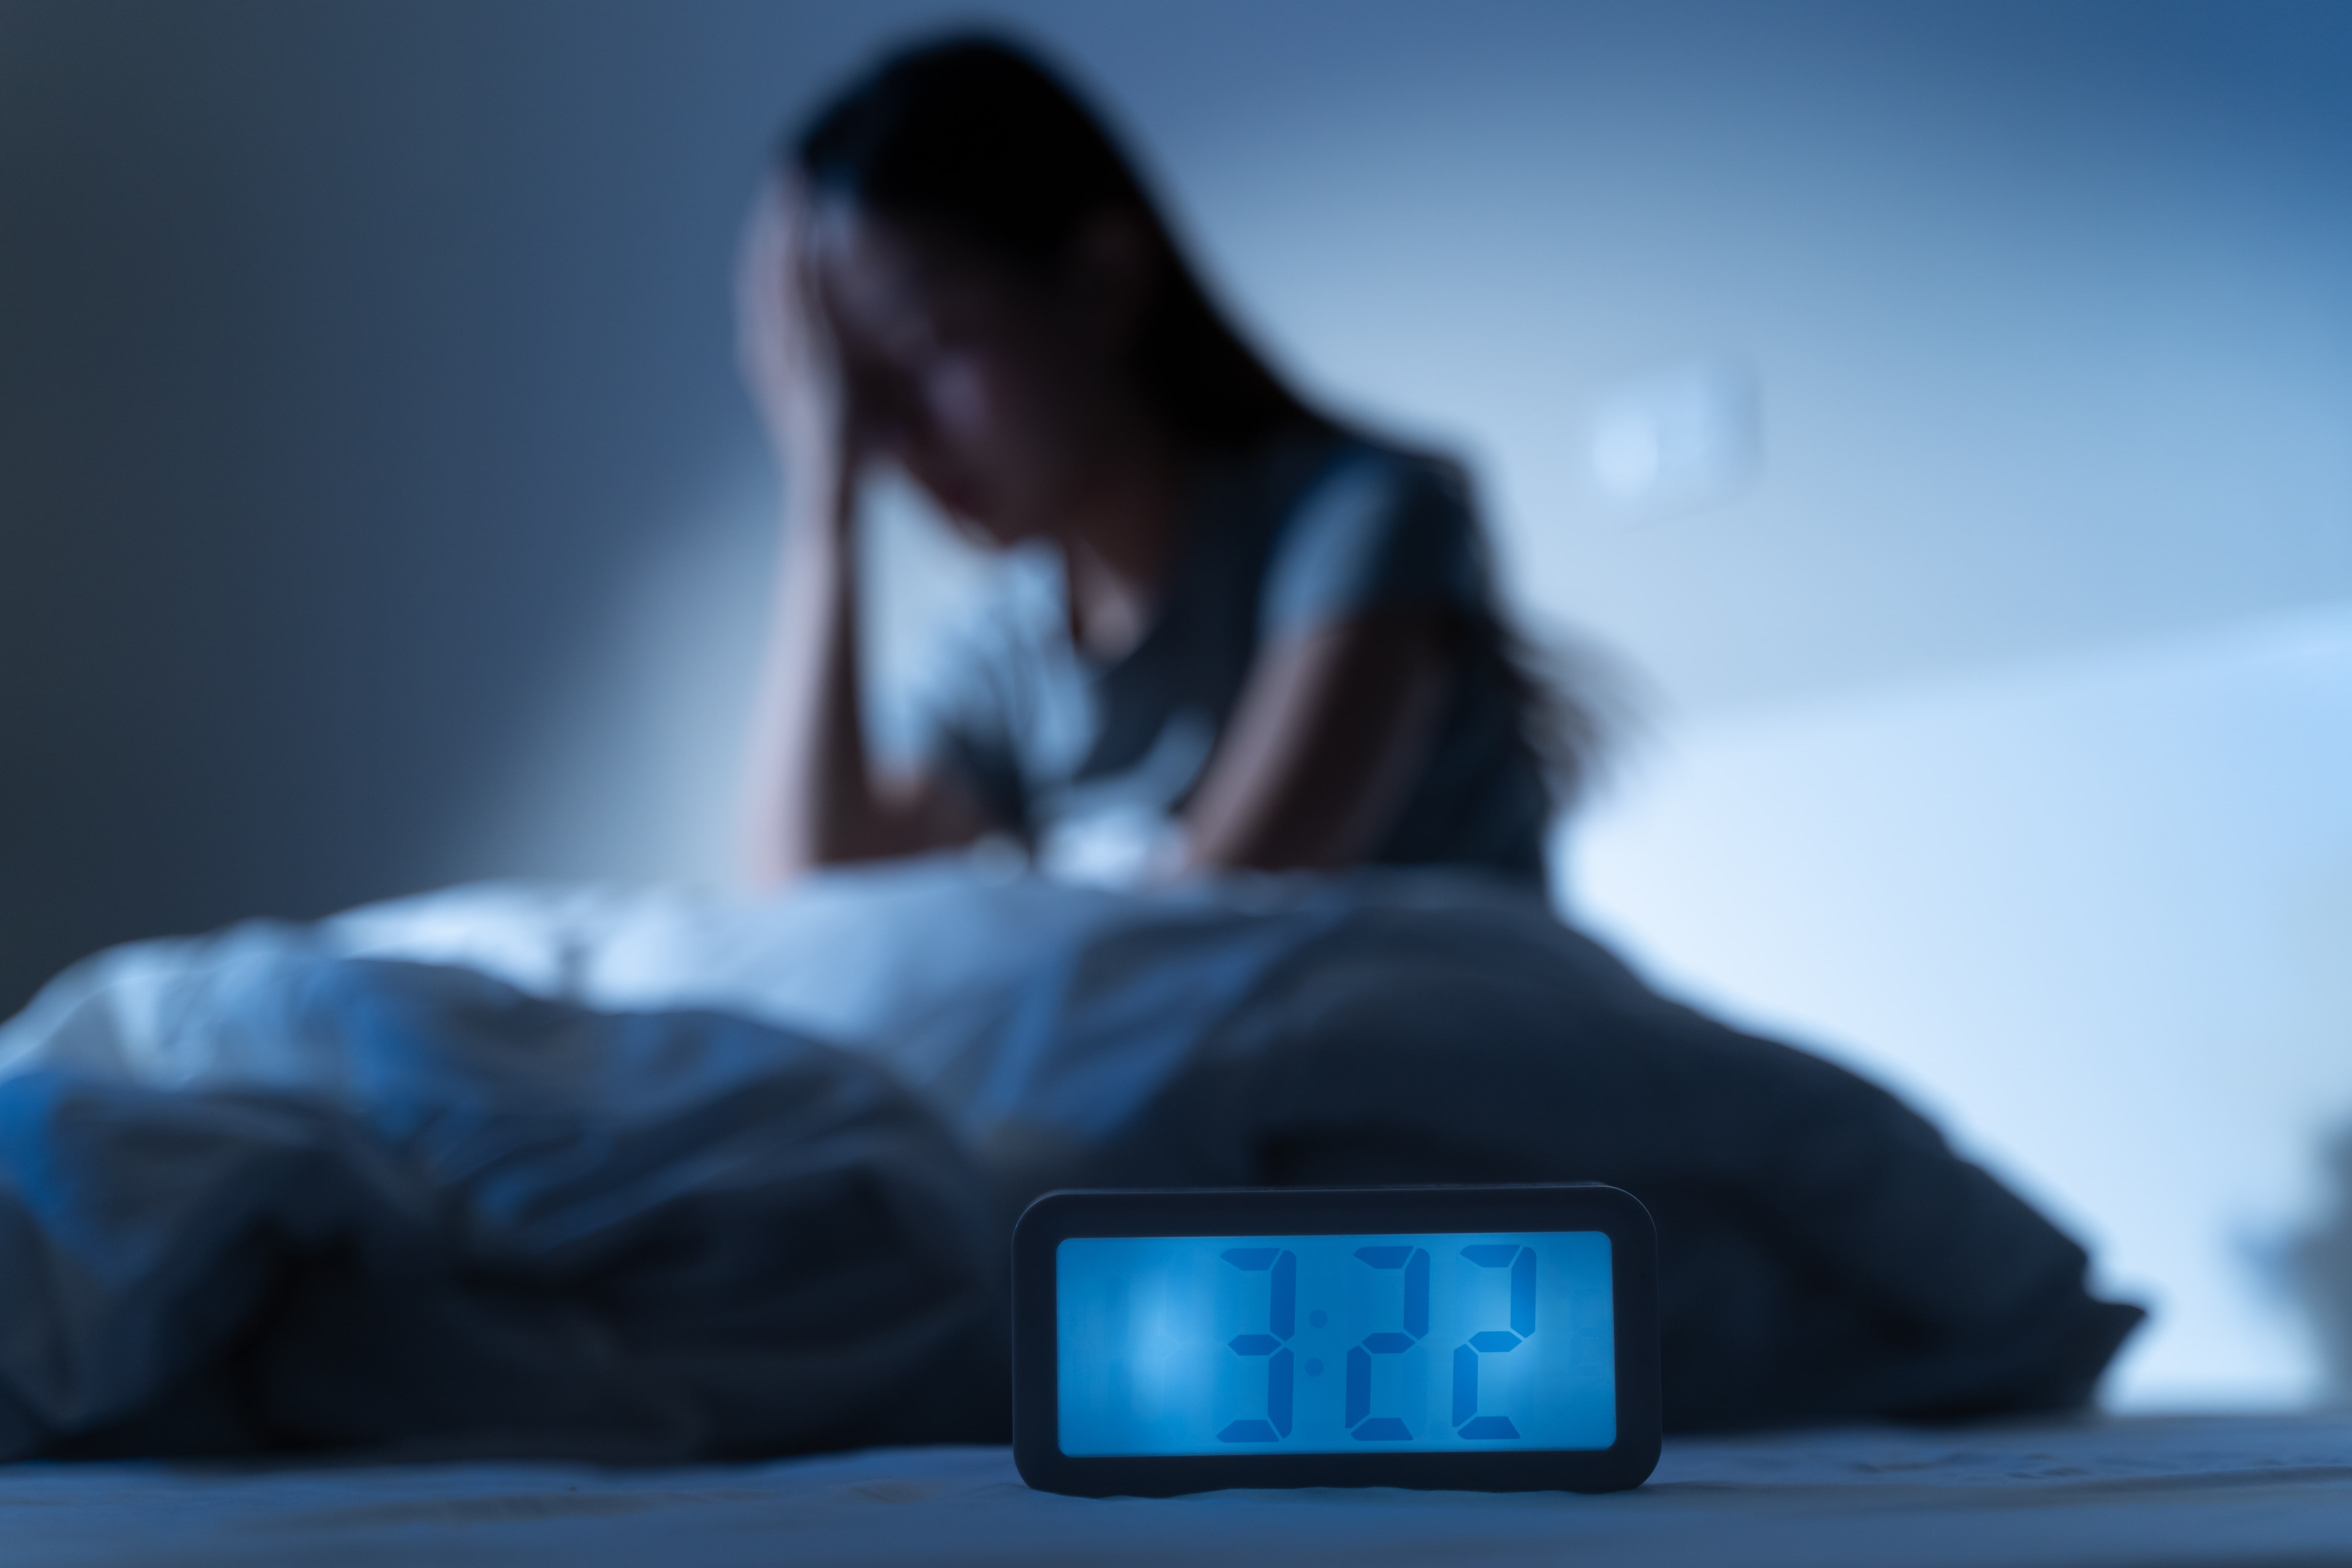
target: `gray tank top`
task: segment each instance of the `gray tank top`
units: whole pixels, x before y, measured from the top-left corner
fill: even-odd
[[[1057,563],[1041,557],[1007,579],[914,698],[918,742],[934,763],[958,772],[1008,832],[1028,843],[1044,870],[1073,879],[1118,883],[1142,879],[1181,859],[1180,815],[1234,710],[1258,649],[1380,607],[1428,605],[1456,612],[1461,634],[1456,676],[1435,745],[1370,859],[1378,864],[1475,867],[1540,885],[1549,798],[1540,764],[1524,735],[1518,700],[1500,643],[1486,552],[1460,472],[1451,465],[1353,437],[1290,437],[1211,466],[1196,483],[1186,544],[1150,632],[1118,658],[1096,660],[1073,646]]]

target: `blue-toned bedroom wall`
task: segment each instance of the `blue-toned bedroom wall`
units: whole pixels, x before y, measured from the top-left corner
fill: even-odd
[[[1353,409],[1459,447],[1476,462],[1523,608],[1599,637],[1646,679],[1652,737],[1563,857],[1562,897],[1681,984],[1861,1059],[1944,1112],[1968,1143],[2101,1245],[2112,1276],[2161,1309],[2117,1384],[2126,1400],[2303,1395],[2319,1364],[2263,1262],[2317,1201],[2316,1130],[2352,1110],[2347,605],[2352,586],[2352,12],[2330,4],[1360,4],[1220,0],[1178,7],[1039,0],[994,6],[1071,58],[1134,131],[1226,292],[1304,380]],[[723,876],[735,749],[767,569],[770,475],[732,379],[725,278],[740,209],[772,125],[879,40],[948,6],[593,0],[0,1],[0,1008],[99,943],[488,875]],[[1595,417],[1695,365],[1753,378],[1761,462],[1690,505],[1630,505],[1594,472]]]

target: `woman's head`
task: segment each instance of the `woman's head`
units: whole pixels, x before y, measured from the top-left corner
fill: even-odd
[[[1219,317],[1186,266],[1132,169],[1097,120],[1066,88],[1027,55],[992,39],[963,37],[919,47],[889,58],[831,102],[781,151],[786,171],[808,195],[811,250],[866,433],[959,517],[1003,540],[1050,531],[1055,515],[1139,420],[1186,447],[1242,444],[1311,417]]]

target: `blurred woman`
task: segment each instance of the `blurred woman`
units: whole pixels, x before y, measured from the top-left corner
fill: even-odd
[[[1539,887],[1544,826],[1571,772],[1579,718],[1527,675],[1496,605],[1483,540],[1460,470],[1343,427],[1288,390],[1213,307],[1127,159],[1073,93],[1024,52],[990,38],[959,37],[898,53],[847,89],[789,142],[746,242],[740,278],[743,361],[788,479],[782,573],[752,769],[754,871],[772,881],[820,866],[923,852],[1004,834],[1052,868],[1118,880],[1221,868],[1334,868],[1362,863],[1473,867]],[[1012,578],[918,701],[923,742],[913,766],[884,768],[862,728],[854,528],[862,475],[894,463],[967,535],[998,549],[1039,545],[1049,570]]]

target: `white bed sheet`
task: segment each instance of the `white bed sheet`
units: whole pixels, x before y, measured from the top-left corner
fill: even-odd
[[[759,1465],[622,1471],[513,1463],[228,1471],[150,1464],[26,1465],[0,1471],[0,1562],[13,1568],[136,1564],[231,1565],[605,1565],[1216,1563],[1217,1568],[1300,1568],[1300,1564],[1605,1563],[1630,1568],[2004,1564],[2004,1568],[2352,1563],[2352,1413],[2305,1415],[2148,1417],[1927,1430],[1862,1428],[1671,1443],[1654,1479],[1639,1492],[1605,1497],[1367,1491],[1225,1492],[1177,1500],[1073,1500],[1027,1490],[1001,1448],[884,1449]]]

